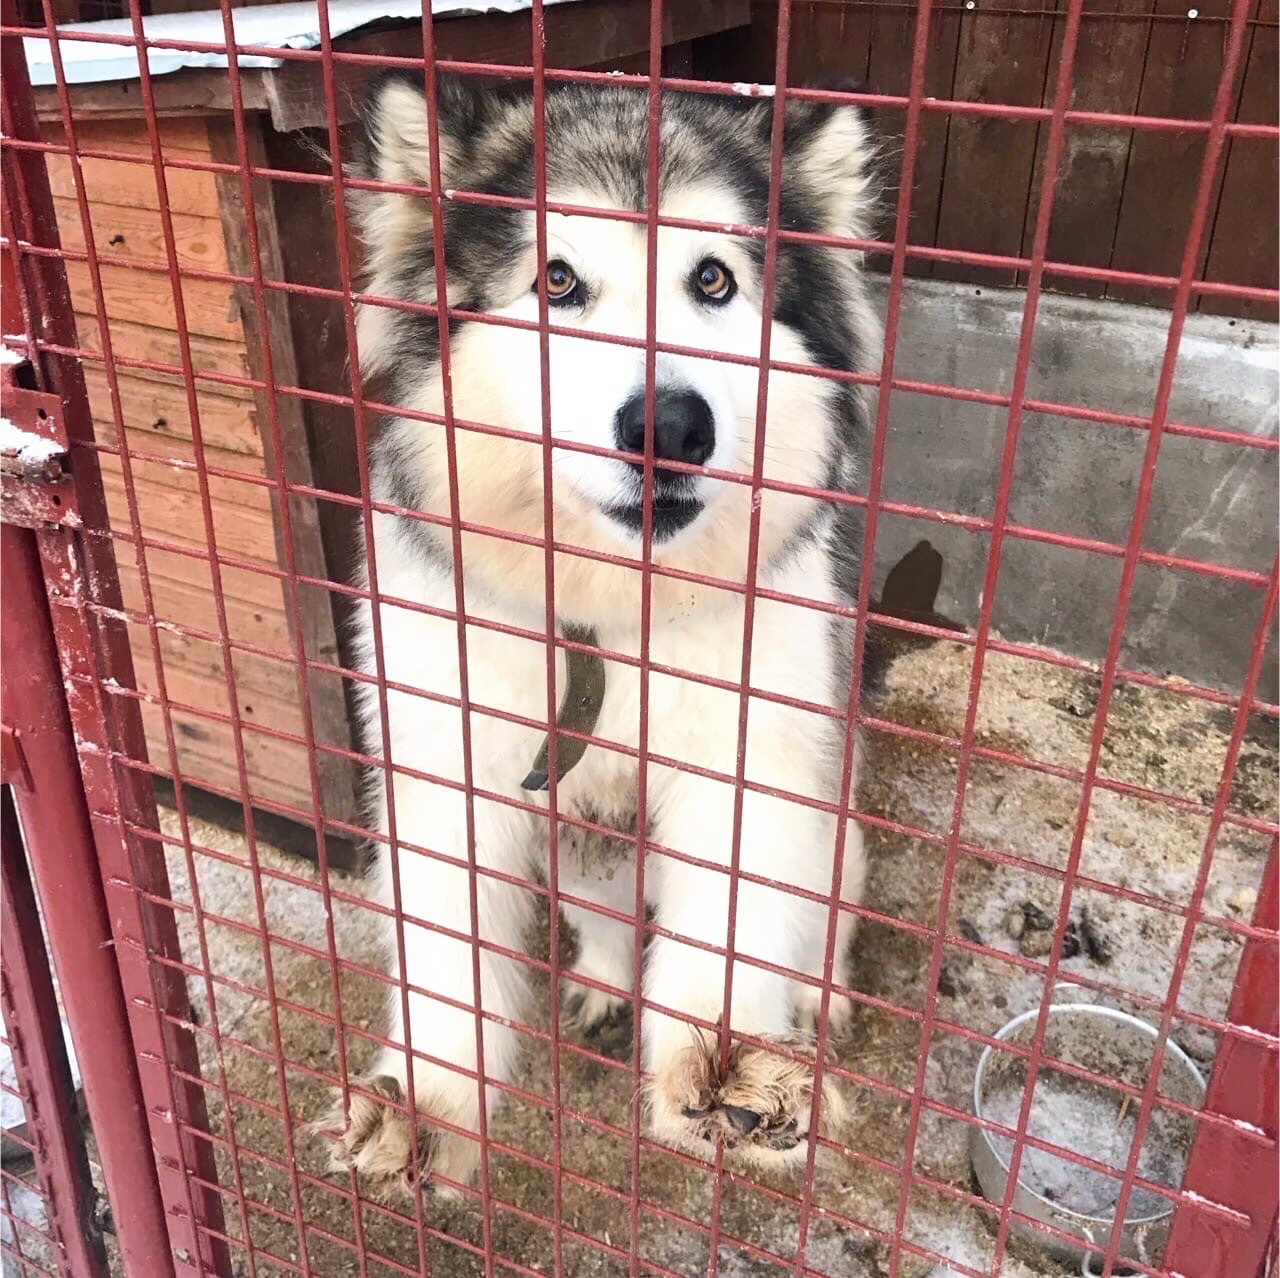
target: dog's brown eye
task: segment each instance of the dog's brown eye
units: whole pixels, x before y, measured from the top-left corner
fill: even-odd
[[[562,301],[567,299],[576,291],[578,280],[572,269],[565,262],[556,260],[548,263],[545,273],[546,289],[548,298],[553,301]]]
[[[727,301],[732,294],[734,287],[734,280],[728,269],[713,259],[707,259],[701,263],[697,270],[696,279],[698,289],[706,298],[716,301]]]

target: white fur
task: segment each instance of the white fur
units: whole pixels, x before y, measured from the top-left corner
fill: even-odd
[[[399,976],[422,991],[409,998],[412,1047],[456,1066],[414,1063],[418,1107],[473,1131],[477,1125],[475,994],[471,944],[431,928],[472,933],[461,712],[438,701],[388,690],[391,759],[458,788],[396,774],[393,795],[396,840],[431,850],[432,856],[400,846],[379,855],[378,893],[388,903],[398,877],[407,967]],[[649,752],[667,760],[648,765],[649,838],[657,845],[727,868],[733,853],[734,785],[697,776],[683,765],[735,775],[740,695],[664,674],[649,675]],[[828,906],[753,883],[738,883],[731,1027],[750,1034],[782,1035],[812,1016],[819,994],[740,960],[746,956],[819,976],[826,943]],[[658,340],[755,356],[760,346],[760,291],[740,240],[665,227],[659,237]],[[548,822],[480,796],[483,791],[528,801],[519,784],[532,765],[545,731],[476,711],[470,719],[475,861],[479,867],[526,878],[545,856]],[[456,416],[540,434],[540,358],[536,333],[473,323],[455,335],[451,347]],[[594,289],[599,300],[579,322],[554,311],[552,321],[636,337],[645,334],[645,228],[623,223],[551,216],[549,243]],[[741,674],[745,606],[740,594],[653,577],[652,662],[738,684]],[[550,341],[551,421],[555,438],[613,447],[612,414],[644,381],[644,351],[554,336]],[[756,698],[750,702],[745,759],[746,780],[825,801],[837,798],[841,729],[828,718]],[[815,808],[746,790],[742,800],[740,870],[827,895],[832,881],[836,820]],[[831,706],[838,660],[828,617],[816,611],[760,599],[755,605],[750,680],[752,687]],[[542,537],[542,446],[457,431],[461,517]],[[541,633],[544,629],[543,550],[472,533],[462,539],[466,608],[476,616]],[[595,627],[602,650],[640,655],[640,572],[561,554],[556,557],[556,612]],[[820,483],[830,440],[824,380],[777,372],[770,376],[765,475],[799,483]],[[546,644],[472,626],[465,637],[470,699],[475,705],[546,723]],[[709,466],[749,474],[754,449],[757,369],[712,360],[663,355],[658,361],[658,383],[697,388],[713,407],[718,442]],[[639,555],[637,541],[600,513],[626,481],[623,462],[554,450],[555,536],[562,542]],[[645,869],[646,893],[662,929],[724,948],[729,928],[730,876],[651,851]],[[750,488],[704,478],[697,481],[708,508],[689,529],[654,550],[654,560],[740,582],[746,579]],[[379,619],[387,680],[454,699],[461,692],[456,624],[383,603]],[[715,1022],[723,1013],[724,959],[678,940],[657,937],[648,952],[643,995],[653,1003]],[[833,600],[825,547],[813,543],[767,567],[811,507],[806,499],[770,492],[761,497],[761,586],[807,598]],[[511,1080],[521,1037],[503,1021],[525,1018],[528,981],[521,963],[488,950],[480,962],[484,1024],[485,1071],[491,1079]],[[593,746],[558,788],[561,812],[622,820],[635,811],[637,764],[625,754]],[[379,515],[373,544],[381,593],[453,612],[454,582],[429,566],[398,519]],[[597,1016],[632,989],[634,928],[581,908],[568,910],[582,941],[576,972],[615,988],[616,996],[592,994],[585,1015]],[[538,903],[534,894],[481,873],[477,879],[479,940],[516,951]],[[634,866],[561,855],[561,888],[619,911],[634,913]],[[610,662],[596,736],[638,748],[640,677],[635,667]],[[683,284],[699,260],[711,253],[737,271],[742,290],[730,305],[714,312],[691,301]],[[641,1026],[645,1068],[659,1076],[690,1044],[687,1024],[649,1008]],[[434,513],[449,513],[442,431],[418,424],[412,461],[426,473]],[[743,213],[727,196],[708,190],[691,192],[667,212],[736,221]],[[497,312],[536,320],[533,256]],[[842,896],[859,900],[863,875],[861,832],[849,823]],[[797,335],[774,324],[774,358],[805,362]],[[366,689],[362,708],[372,742],[380,741],[380,705]],[[373,670],[372,609],[360,619],[363,669]],[[414,407],[443,410],[439,379],[427,379]],[[387,1051],[378,1071],[405,1080],[405,1053]],[[678,1143],[678,1119],[656,1112],[659,1134]],[[841,912],[837,954],[846,951],[853,917]],[[466,1171],[479,1151],[473,1141],[449,1166]],[[397,998],[391,1038],[405,1039]],[[375,815],[379,832],[390,830],[385,802]],[[589,193],[570,191],[554,198],[589,203]],[[557,687],[564,689],[564,658],[557,652]]]

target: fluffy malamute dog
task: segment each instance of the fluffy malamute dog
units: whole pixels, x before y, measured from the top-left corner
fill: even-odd
[[[716,1035],[669,1014],[721,1020],[729,912],[752,487],[702,473],[702,468],[749,476],[755,450],[759,369],[763,303],[765,242],[730,229],[766,223],[773,100],[670,93],[661,100],[660,212],[718,229],[659,228],[656,271],[657,341],[739,357],[736,361],[660,351],[656,363],[648,725],[646,898],[657,926],[644,954],[642,1042],[651,1128],[662,1141],[706,1155],[721,1140],[734,1160],[768,1166],[804,1159],[814,1074],[794,1056],[818,1010],[835,852],[843,722],[814,708],[846,705],[852,634],[828,612],[796,605],[788,597],[847,605],[856,589],[861,520],[855,508],[773,488],[759,496],[758,561],[733,948],[731,1031],[792,1048],[790,1057],[736,1040],[723,1070]],[[362,684],[367,748],[380,755],[384,704],[395,776],[393,805],[375,773],[374,818],[397,850],[378,849],[378,897],[403,913],[409,1031],[414,1059],[418,1160],[410,1155],[405,1052],[388,1049],[375,1073],[354,1097],[334,1147],[337,1162],[405,1186],[465,1181],[477,1165],[479,1119],[469,840],[474,838],[485,1075],[510,1081],[527,1012],[528,968],[513,957],[542,898],[511,880],[546,873],[547,821],[490,796],[546,804],[531,771],[545,740],[547,703],[541,335],[533,328],[454,319],[444,366],[437,322],[427,314],[368,304],[359,312],[359,364],[389,403],[439,414],[451,387],[457,472],[452,475],[445,427],[403,418],[384,422],[373,461],[375,499],[435,515],[436,523],[378,513],[369,557],[379,593],[416,606],[382,605],[379,643],[367,608],[359,623],[362,668],[389,681],[384,694]],[[443,230],[450,306],[535,323],[541,275],[557,333],[549,337],[550,428],[552,451],[554,533],[555,555],[554,610],[558,628],[631,659],[607,661],[594,735],[619,747],[592,745],[558,784],[559,809],[625,836],[635,834],[640,713],[642,465],[645,430],[646,225],[551,212],[541,261],[531,209],[446,199]],[[877,353],[877,330],[863,297],[858,254],[794,241],[777,247],[770,359],[793,367],[768,375],[764,478],[788,485],[853,491],[865,450],[866,410],[858,388],[794,369],[861,370]],[[633,987],[635,845],[564,826],[559,839],[559,892],[600,906],[564,905],[580,941],[561,999],[582,1032],[617,1023]],[[552,202],[634,212],[647,209],[647,93],[633,88],[556,85],[545,96],[546,180]],[[871,200],[871,141],[858,109],[796,101],[787,105],[780,224],[797,232],[863,234]],[[443,187],[528,200],[536,189],[532,91],[442,80],[436,106]],[[354,192],[373,296],[436,303],[431,203],[406,193]],[[394,75],[376,81],[368,97],[361,176],[414,187],[430,185],[428,112],[421,81]],[[861,832],[850,822],[844,844],[843,898],[856,902],[864,879]],[[465,689],[455,617],[458,568],[465,579]],[[854,918],[841,912],[835,978],[841,982]],[[463,562],[455,565],[449,519],[456,494]],[[824,1088],[823,1124],[838,1123],[839,1095]],[[406,1038],[400,996],[391,999],[393,1041]],[[633,339],[630,346],[590,340],[598,332]],[[778,968],[813,974],[813,985],[784,977]],[[571,673],[559,648],[557,689]]]

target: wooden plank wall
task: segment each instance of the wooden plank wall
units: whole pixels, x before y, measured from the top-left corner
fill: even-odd
[[[1203,135],[1072,126],[1065,137],[1049,249],[1051,259],[1167,275],[1177,271],[1204,144]],[[912,202],[911,243],[1015,255],[1028,252],[1043,164],[1044,130],[1036,124],[925,113]],[[1189,21],[1184,0],[1087,0],[1071,100],[1077,109],[1203,118],[1208,113],[1220,71],[1227,0],[1199,0],[1199,19]],[[1048,103],[1059,59],[1065,1],[949,0],[935,7],[924,92],[976,102]],[[150,166],[90,158],[82,162],[103,276],[111,344],[117,354],[179,365],[182,355],[167,276],[110,264],[113,256],[165,261],[155,180]],[[917,12],[904,0],[795,0],[788,77],[795,84],[830,75],[853,75],[874,91],[903,95],[909,80]],[[205,547],[196,479],[168,463],[193,457],[190,413],[182,378],[143,370],[120,370],[120,405],[131,447],[165,459],[135,465],[135,490],[144,532],[197,550]],[[1206,278],[1274,288],[1277,271],[1277,149],[1271,142],[1236,138],[1227,147],[1200,269]],[[197,369],[251,376],[256,360],[229,285],[183,281],[191,357]],[[253,393],[198,382],[198,407],[208,463],[253,478],[268,473]],[[191,268],[247,269],[228,248],[213,174],[169,168],[168,187],[180,260]],[[215,533],[224,552],[271,569],[277,564],[277,532],[268,490],[243,479],[211,478]],[[773,81],[778,0],[752,0],[750,25],[695,42],[690,71],[701,78]],[[294,647],[280,582],[269,574],[226,568],[223,577],[230,634],[288,655]],[[212,579],[207,561],[154,549],[148,555],[156,617],[216,632]],[[1277,119],[1277,0],[1254,0],[1244,71],[1233,108],[1235,119],[1274,124]],[[218,646],[160,630],[159,640],[170,699],[226,714],[229,708]],[[302,716],[291,664],[239,653],[235,673],[243,718],[302,735]],[[240,787],[231,731],[213,720],[177,711],[172,719],[186,779],[234,791]],[[252,796],[309,809],[308,762],[300,749],[251,731],[244,738]],[[285,275],[298,280],[332,273],[321,234],[300,227],[304,211],[320,227],[330,225],[319,194],[308,203],[300,186],[290,196],[280,248]],[[82,146],[148,155],[146,131],[138,120],[85,119],[77,128]],[[49,167],[64,244],[85,248],[69,161],[51,155]],[[191,116],[162,121],[165,153],[207,158],[218,150],[206,120]],[[102,350],[87,266],[68,262],[82,346]],[[108,444],[117,436],[103,363],[88,359],[86,374],[95,421]],[[913,274],[1000,284],[1017,283],[1013,270],[983,270],[914,259]],[[1049,287],[1159,305],[1167,292],[1092,284],[1049,274]],[[126,530],[130,519],[119,461],[108,455],[102,459],[113,523]],[[146,611],[132,547],[120,544],[119,562],[128,606]],[[149,630],[137,626],[134,645],[141,686],[157,691]],[[1201,310],[1274,319],[1276,307],[1211,298],[1199,300]],[[877,117],[891,174],[904,112],[883,109]],[[288,167],[308,167],[289,134],[267,137],[269,158]],[[163,718],[146,709],[151,756],[168,767]],[[314,349],[295,350],[303,385],[324,382]],[[320,523],[350,518],[321,502]],[[322,351],[332,377],[340,351]],[[306,313],[306,299],[292,299],[289,310]],[[62,141],[58,125],[47,125],[48,140]],[[194,0],[164,0],[174,9]]]
[[[177,365],[182,361],[173,298],[167,276],[109,262],[118,255],[162,263],[166,260],[153,168],[124,161],[89,159],[82,162],[103,286],[110,341],[115,354]],[[118,367],[121,414],[131,454],[152,454],[162,461],[133,460],[133,480],[143,534],[203,552],[207,550],[197,477],[168,463],[194,459],[191,414],[181,376]],[[278,561],[269,491],[248,481],[267,473],[251,391],[197,381],[197,406],[206,462],[247,478],[209,477],[215,535],[222,552],[273,569]],[[238,308],[229,285],[187,279],[181,284],[195,368],[246,376],[250,366]],[[167,183],[180,262],[185,266],[225,271],[228,263],[213,174],[167,167]],[[209,562],[173,551],[149,549],[146,558],[156,618],[216,634],[218,627]],[[222,571],[228,631],[235,638],[291,655],[293,646],[280,580],[269,575],[225,566]],[[168,699],[227,716],[231,709],[218,645],[157,629]],[[246,724],[260,723],[298,734],[304,731],[293,664],[238,652],[233,660],[239,710]],[[172,717],[181,773],[192,784],[241,791],[231,727],[197,714],[175,711]],[[311,808],[307,762],[303,750],[247,729],[243,740],[252,798]],[[137,121],[84,121],[76,127],[80,147],[150,155],[146,129]],[[48,167],[64,246],[83,250],[85,241],[69,159],[51,154]],[[67,262],[81,346],[100,353],[103,345],[87,263]],[[209,158],[211,145],[203,119],[164,120],[160,132],[165,155]],[[93,417],[102,442],[115,445],[119,437],[103,361],[84,360]],[[101,457],[112,527],[128,532],[130,517],[120,458],[106,453]],[[141,613],[148,611],[133,546],[116,543],[126,607]],[[138,686],[149,693],[159,691],[148,626],[131,626]],[[170,768],[163,715],[157,706],[143,708],[151,760]],[[63,143],[62,129],[50,123],[44,131],[48,141]]]
[[[1064,139],[1049,245],[1050,260],[1162,275],[1178,273],[1204,148],[1204,133],[1148,132],[1072,125]],[[1029,254],[1043,170],[1045,129],[1037,124],[924,112],[912,212],[911,243],[1015,256]],[[1229,0],[1204,0],[1191,20],[1185,0],[1087,0],[1073,79],[1074,109],[1201,119],[1208,117],[1220,72]],[[934,7],[924,90],[929,96],[998,103],[1049,105],[1055,84],[1067,0],[977,0],[973,7],[950,0]],[[832,75],[854,76],[875,93],[907,92],[916,23],[915,5],[895,0],[794,0],[788,74],[793,85]],[[1200,263],[1201,278],[1274,289],[1277,278],[1277,148],[1270,140],[1230,139],[1214,202],[1215,211]],[[753,0],[751,26],[697,42],[694,72],[700,78],[773,82],[778,0]],[[1277,0],[1253,0],[1246,59],[1231,116],[1240,121],[1275,124],[1277,117]],[[1047,285],[1061,291],[1165,306],[1169,290],[1092,283],[1049,274]],[[907,268],[913,274],[996,284],[1016,284],[1015,272],[917,260]],[[1204,297],[1196,302],[1201,310],[1275,320],[1275,305]],[[886,109],[876,112],[891,175],[896,169],[904,112]]]

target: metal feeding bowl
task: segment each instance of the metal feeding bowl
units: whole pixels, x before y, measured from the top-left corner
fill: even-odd
[[[1140,1103],[1126,1092],[1083,1079],[1046,1064],[1051,1059],[1141,1091],[1149,1076],[1157,1030],[1127,1013],[1087,1003],[1053,1003],[1048,1012],[1043,1062],[1038,1072],[1027,1126],[1027,1135],[1116,1169],[1113,1177],[1059,1154],[1024,1146],[1012,1210],[1105,1251],[1119,1231],[1118,1255],[1155,1267],[1162,1255],[1172,1213],[1171,1201],[1135,1184],[1122,1222],[1115,1219],[1122,1174],[1130,1155]],[[1149,1121],[1137,1165],[1138,1177],[1174,1190],[1180,1185],[1194,1130],[1194,1120],[1157,1103]],[[988,1046],[981,1055],[974,1081],[974,1111],[977,1116],[1016,1129],[1027,1076],[1027,1060]],[[990,1202],[1004,1202],[1014,1140],[975,1126],[970,1134],[971,1160],[981,1191]],[[1203,1104],[1206,1082],[1197,1067],[1179,1047],[1167,1042],[1156,1096],[1197,1108]],[[1059,1258],[1079,1265],[1085,1278],[1099,1271],[1096,1253],[1014,1217],[1010,1228],[1018,1237]],[[994,1037],[1013,1046],[1030,1047],[1039,1010],[1035,1008],[1009,1021]]]

